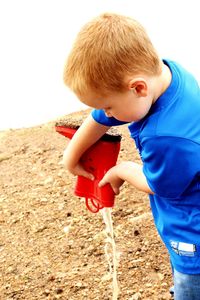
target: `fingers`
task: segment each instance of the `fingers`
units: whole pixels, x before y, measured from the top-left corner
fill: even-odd
[[[95,176],[91,173],[87,172],[80,164],[77,164],[77,165],[70,168],[68,166],[67,170],[72,174],[76,176],[82,176],[88,179],[93,180],[95,179]]]
[[[98,186],[101,187],[102,187],[107,183],[104,179],[104,178],[99,182]]]
[[[94,180],[95,179],[94,175],[85,171],[83,171],[81,175],[80,173],[80,175],[91,180]]]
[[[88,179],[93,180],[95,179],[94,175],[91,173],[90,173],[84,169],[81,165],[77,165],[72,171],[71,169],[71,173],[72,173],[77,176],[82,176]]]
[[[112,188],[114,193],[117,195],[120,193],[119,187],[116,186],[111,183],[103,178],[99,183],[98,185],[100,188],[104,186],[109,183],[111,187]]]
[[[112,188],[115,194],[115,195],[119,195],[120,191],[118,187],[115,187],[111,185]]]

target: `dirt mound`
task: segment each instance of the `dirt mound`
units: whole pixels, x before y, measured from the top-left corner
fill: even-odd
[[[73,195],[73,189],[76,179],[65,170],[61,164],[62,154],[66,144],[66,138],[55,132],[54,122],[37,127],[0,132],[0,260],[0,300],[17,299],[21,300],[46,299],[90,300],[94,299],[107,300],[112,299],[111,282],[106,275],[108,271],[108,266],[104,254],[105,236],[104,231],[105,227],[100,214],[93,214],[87,210],[83,199],[78,198]],[[112,215],[114,221],[115,239],[120,257],[120,261],[118,269],[118,277],[120,288],[120,299],[156,299],[170,299],[168,291],[171,284],[171,272],[167,253],[158,235],[154,226],[149,206],[148,196],[125,184],[119,196],[116,197],[116,202]],[[129,137],[127,126],[119,126],[119,131],[123,134],[119,159],[139,161],[138,155],[135,149],[134,143]],[[86,111],[70,115],[74,117],[86,117]]]

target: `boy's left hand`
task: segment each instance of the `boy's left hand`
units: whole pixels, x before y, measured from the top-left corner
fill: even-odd
[[[107,172],[104,176],[99,183],[99,187],[103,187],[105,185],[109,183],[111,186],[115,194],[118,195],[120,192],[120,187],[123,185],[124,181],[118,175],[118,166],[120,165],[116,165],[107,171]]]

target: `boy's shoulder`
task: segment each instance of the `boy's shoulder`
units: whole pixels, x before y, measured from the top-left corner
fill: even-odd
[[[169,87],[157,100],[152,106],[148,115],[142,120],[129,126],[132,136],[136,135],[140,133],[140,137],[152,137],[161,136],[182,137],[194,140],[197,139],[200,143],[200,128],[199,124],[200,106],[200,90],[197,81],[192,74],[185,69],[179,64],[173,61],[167,60],[163,60],[170,68],[172,75],[172,79]]]

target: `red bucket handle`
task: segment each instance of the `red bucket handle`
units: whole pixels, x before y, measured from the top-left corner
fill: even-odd
[[[85,198],[87,209],[88,207],[88,210],[94,213],[100,212],[98,211],[104,207],[98,203],[95,199],[91,198]]]

